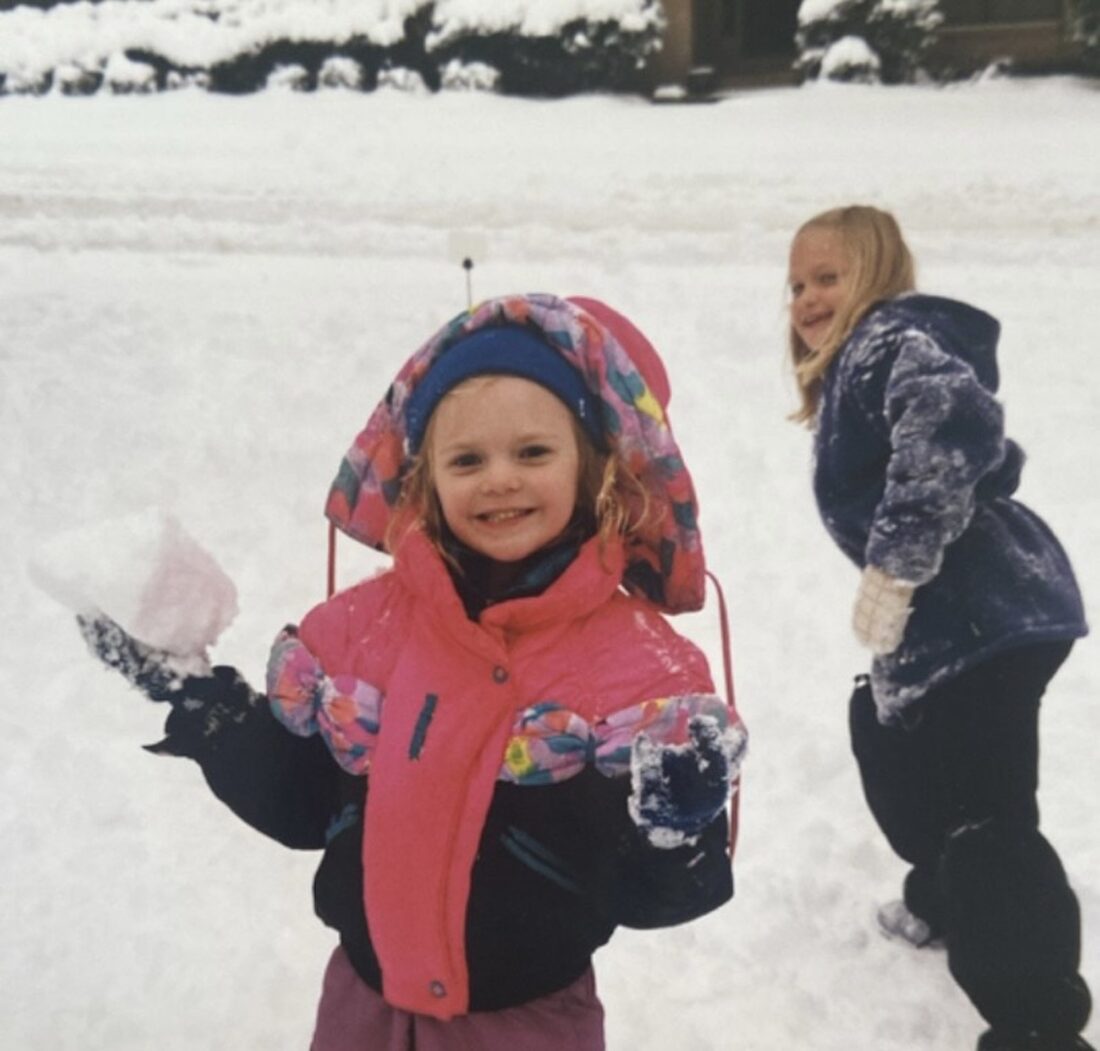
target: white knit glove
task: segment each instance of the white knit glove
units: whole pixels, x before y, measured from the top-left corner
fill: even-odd
[[[893,652],[900,644],[910,612],[910,602],[914,589],[913,585],[898,580],[874,566],[868,565],[863,571],[853,611],[852,626],[859,642],[876,654],[883,655]]]

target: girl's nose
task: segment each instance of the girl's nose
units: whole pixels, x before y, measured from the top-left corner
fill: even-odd
[[[492,493],[513,492],[519,487],[519,478],[516,466],[509,461],[493,461],[482,477],[482,487],[485,492]]]

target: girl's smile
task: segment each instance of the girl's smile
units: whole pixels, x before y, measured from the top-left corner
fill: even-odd
[[[432,478],[444,518],[454,535],[469,548],[502,563],[523,559],[556,539],[571,521],[576,503],[580,457],[574,420],[566,406],[546,388],[520,377],[496,375],[468,380],[445,397],[434,412],[428,444]]]

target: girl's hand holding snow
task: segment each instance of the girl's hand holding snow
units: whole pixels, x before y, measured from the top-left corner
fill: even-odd
[[[853,611],[852,626],[858,641],[877,655],[885,655],[893,652],[900,645],[911,610],[910,603],[914,589],[912,585],[896,579],[874,566],[868,564],[863,571]]]
[[[644,733],[638,734],[633,743],[631,769],[633,790],[628,802],[629,812],[636,825],[643,830],[652,845],[668,849],[691,843],[726,805],[746,744],[746,736],[738,726],[722,727],[713,716],[695,715],[689,722],[689,741],[680,745],[656,744]]]
[[[226,726],[245,722],[260,698],[232,666],[217,666],[201,674],[192,674],[182,667],[180,658],[167,651],[152,647],[135,638],[104,613],[92,615],[78,614],[76,619],[85,640],[94,655],[106,665],[118,671],[134,686],[155,702],[168,702],[173,708],[167,724],[168,736],[160,744],[149,746],[150,751],[171,754],[193,754],[198,741],[211,739]],[[184,663],[194,666],[193,658]]]
[[[176,703],[182,700],[181,690],[187,676],[169,651],[152,647],[135,638],[105,613],[77,614],[76,619],[82,635],[92,653],[107,666],[118,671],[134,686],[154,701]]]

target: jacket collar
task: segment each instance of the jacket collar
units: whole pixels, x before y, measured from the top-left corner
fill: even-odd
[[[617,539],[602,543],[595,537],[583,543],[572,560],[546,588],[539,593],[504,599],[483,609],[476,623],[469,619],[453,579],[438,551],[420,530],[413,529],[403,538],[395,557],[395,568],[399,578],[431,610],[438,611],[438,617],[453,634],[468,636],[483,629],[492,634],[517,634],[586,616],[618,591],[624,565],[623,544]]]

